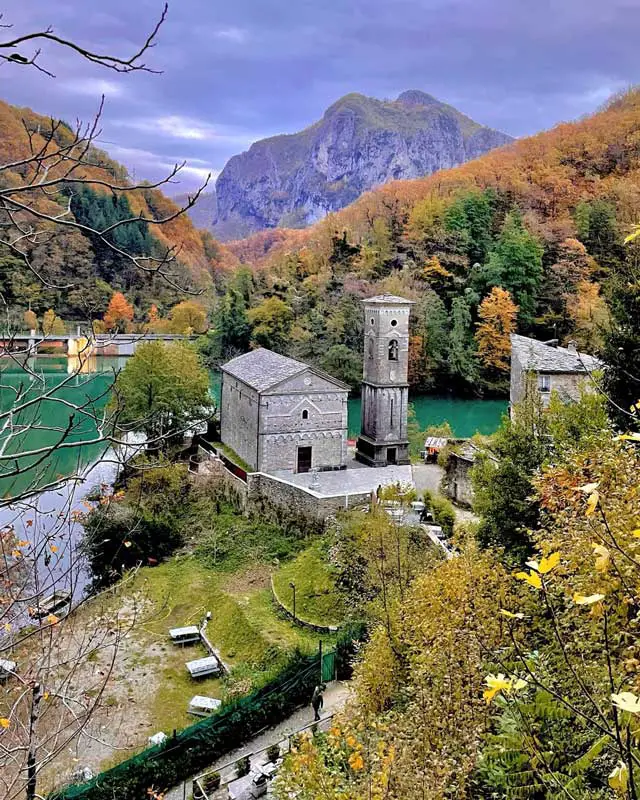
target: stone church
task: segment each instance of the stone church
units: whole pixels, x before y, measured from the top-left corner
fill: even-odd
[[[222,385],[220,415],[221,439],[256,471],[269,473],[282,472],[304,473],[314,469],[321,470],[345,469],[347,461],[347,405],[349,386],[310,366],[266,349],[260,348],[235,358],[222,366]]]
[[[222,383],[220,421],[222,442],[231,448],[255,471],[270,473],[340,470],[347,468],[347,404],[349,387],[326,373],[293,359],[260,348],[233,359],[222,366]],[[356,460],[373,467],[409,464],[409,446],[407,430],[409,321],[411,301],[391,295],[381,295],[364,301],[365,326],[361,434],[357,441]]]

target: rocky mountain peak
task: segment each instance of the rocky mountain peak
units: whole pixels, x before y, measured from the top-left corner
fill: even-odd
[[[215,235],[222,240],[242,238],[259,230],[278,227],[304,227],[353,202],[364,192],[391,180],[416,178],[455,166],[511,141],[511,137],[481,125],[427,93],[415,89],[404,92],[394,101],[385,101],[355,93],[345,95],[330,106],[319,121],[298,133],[277,136],[254,143],[247,152],[230,159],[216,182],[217,208],[213,228]]]
[[[436,106],[441,107],[445,105],[435,97],[420,90],[412,89],[404,92],[399,95],[396,102],[408,107],[425,106],[423,107]]]

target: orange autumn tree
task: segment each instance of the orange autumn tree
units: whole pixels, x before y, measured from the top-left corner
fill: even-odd
[[[115,292],[111,298],[106,312],[103,319],[106,329],[110,331],[118,330],[125,331],[129,329],[134,316],[134,311],[133,306],[129,303],[121,292]]]
[[[573,327],[569,338],[575,341],[579,349],[589,353],[596,352],[602,348],[604,341],[604,335],[610,325],[610,317],[607,304],[600,292],[600,284],[584,280],[577,284],[575,294],[566,295],[566,308]]]
[[[508,291],[496,285],[484,299],[479,307],[478,313],[480,320],[475,334],[478,355],[484,367],[491,371],[503,374],[509,370],[510,346],[510,335],[514,332],[516,316],[519,310]]]

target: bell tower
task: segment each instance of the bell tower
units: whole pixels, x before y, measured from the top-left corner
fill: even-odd
[[[409,446],[407,430],[408,389],[409,318],[412,301],[399,297],[385,294],[363,301],[365,314],[364,337],[364,366],[363,370],[361,432],[356,449],[356,458],[367,465],[378,467],[390,464],[409,464]]]

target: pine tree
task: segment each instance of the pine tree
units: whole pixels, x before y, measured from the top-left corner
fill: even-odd
[[[448,352],[447,356],[449,373],[453,379],[469,385],[473,384],[477,377],[477,370],[475,358],[475,344],[473,335],[471,314],[466,300],[462,297],[455,297],[452,303],[451,312],[451,330],[448,342]]]

